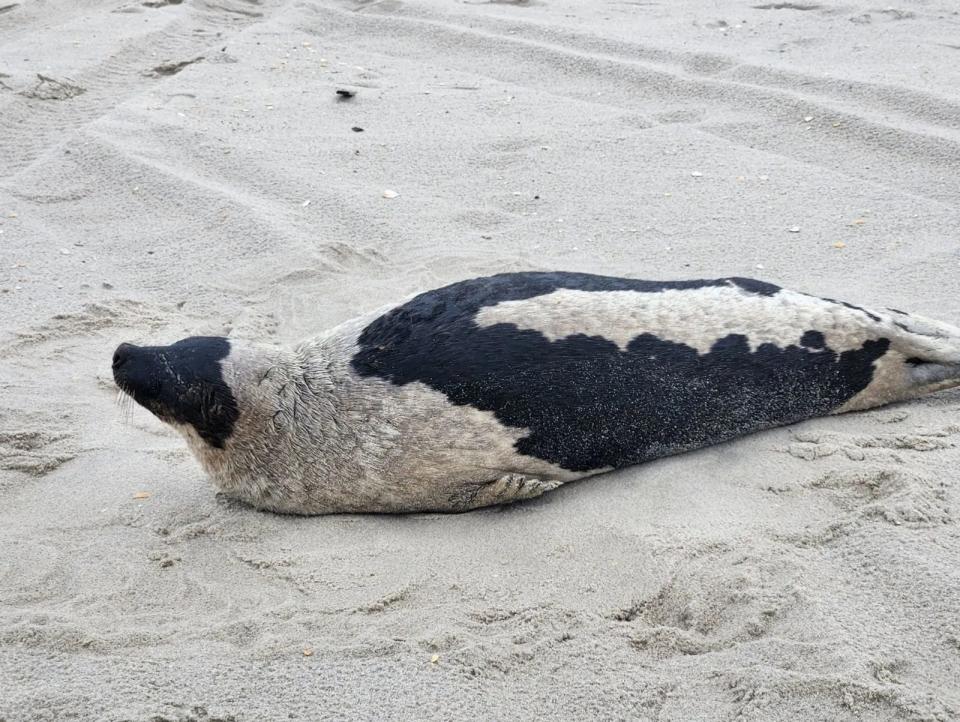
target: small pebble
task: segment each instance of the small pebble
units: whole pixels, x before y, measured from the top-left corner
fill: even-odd
[[[846,244],[842,241],[838,241],[833,244],[833,248],[841,249],[846,247]]]
[[[310,205],[311,204],[311,200],[308,199],[301,203],[302,207],[306,207]]]
[[[757,264],[756,267],[757,270],[762,270],[764,269],[764,265],[762,264]]]
[[[303,656],[308,657],[312,656],[314,654],[314,650],[313,649],[309,647],[305,647],[302,651]]]
[[[810,122],[813,120],[813,116],[807,116],[803,118],[804,122]]]
[[[354,126],[350,129],[354,132],[364,132],[363,128],[358,126]]]
[[[788,228],[788,232],[793,233],[798,233],[800,232],[800,228],[796,226],[795,226]]]
[[[440,658],[438,654],[433,654],[430,660],[431,664],[436,664],[438,663]]]
[[[382,192],[382,195],[384,198],[391,199],[398,197],[399,193],[393,190],[387,189]]]
[[[702,172],[696,171],[691,172],[691,174],[692,177],[701,177],[703,176]]]
[[[59,250],[62,255],[70,255],[71,253],[71,251],[69,249],[63,248]]]

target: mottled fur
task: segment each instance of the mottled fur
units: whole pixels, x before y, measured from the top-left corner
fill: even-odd
[[[225,492],[261,508],[287,513],[394,512],[417,510],[459,510],[535,495],[578,476],[545,462],[519,456],[512,447],[523,431],[503,428],[490,413],[451,405],[442,394],[420,385],[397,387],[383,380],[359,378],[348,365],[365,320],[354,320],[290,352],[233,342],[233,351],[223,363],[224,378],[234,391],[242,414],[223,451],[211,447],[188,426],[180,426],[192,450],[216,484]],[[519,476],[529,479],[526,490],[518,485]],[[550,481],[536,481],[537,474]]]
[[[437,320],[465,296],[457,285],[440,290],[423,305],[424,295],[344,324],[290,351],[229,340],[229,354],[219,362],[223,381],[232,392],[239,414],[220,448],[201,437],[191,423],[174,422],[211,478],[224,492],[263,509],[289,513],[455,511],[534,497],[563,483],[636,461],[678,452],[813,415],[863,409],[960,384],[960,329],[900,312],[875,312],[735,278],[675,288],[623,289],[624,279],[611,279],[606,291],[601,277],[578,277],[513,274],[507,301],[484,295],[453,325]],[[517,410],[509,405],[544,406],[547,418],[575,386],[623,384],[623,399],[649,399],[633,386],[605,361],[600,374],[590,365],[595,357],[577,350],[569,388],[549,397],[532,382],[541,357],[512,359],[507,348],[487,347],[482,373],[450,352],[483,338],[490,328],[501,334],[495,338],[539,343],[546,353],[572,353],[566,343],[594,342],[607,359],[637,364],[638,339],[650,339],[689,364],[716,355],[711,378],[726,379],[723,363],[775,363],[782,352],[820,367],[872,347],[863,388],[836,405],[748,422],[753,404],[762,409],[771,386],[741,389],[747,404],[742,421],[729,421],[715,404],[695,407],[687,422],[698,429],[663,429],[647,449],[628,449],[609,465],[585,469],[524,447],[532,430],[514,424]],[[547,434],[568,434],[573,441],[594,434],[598,445],[619,443],[616,426],[601,429],[605,411],[584,407],[581,415],[576,407],[563,430],[547,429]],[[430,359],[420,362],[413,379],[390,353],[404,354],[411,330],[432,323]],[[628,407],[611,410],[615,422],[669,412],[671,393],[684,393],[683,403],[691,404],[689,387],[657,388],[659,408]],[[778,380],[773,392],[788,395],[812,393],[809,383],[793,388],[780,369],[763,367]],[[530,370],[532,396],[496,393]],[[463,364],[451,382],[442,380],[438,365]],[[671,361],[651,353],[649,364],[668,374]],[[395,334],[370,335],[386,321]],[[473,396],[459,396],[458,374]],[[639,439],[653,432],[645,427],[629,431]],[[130,384],[118,373],[118,384],[130,391]],[[539,283],[536,292],[523,290],[526,283]],[[728,369],[736,383],[741,369]]]

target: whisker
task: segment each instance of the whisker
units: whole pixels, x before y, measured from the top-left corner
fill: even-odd
[[[128,424],[131,422],[133,414],[133,408],[135,403],[132,397],[122,390],[118,390],[118,394],[116,398],[116,402],[122,423]]]

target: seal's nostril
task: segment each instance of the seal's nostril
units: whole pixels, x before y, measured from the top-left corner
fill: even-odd
[[[113,369],[117,369],[124,365],[130,358],[130,353],[135,347],[127,343],[121,343],[114,352],[112,364]]]

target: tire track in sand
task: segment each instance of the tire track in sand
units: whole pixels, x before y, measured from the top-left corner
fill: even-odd
[[[111,112],[115,107],[173,74],[150,73],[151,69],[172,61],[174,64],[204,56],[215,43],[218,50],[239,33],[254,25],[285,4],[277,0],[225,0],[221,3],[202,2],[177,6],[175,15],[164,14],[165,25],[126,43],[100,62],[78,70],[68,79],[59,77],[54,80],[81,89],[70,97],[42,99],[27,88],[16,89],[7,78],[7,89],[0,96],[0,114],[3,118],[4,142],[0,144],[0,183],[7,182],[52,148],[60,144],[73,131]],[[117,5],[89,9],[89,13],[108,13],[117,10]]]

